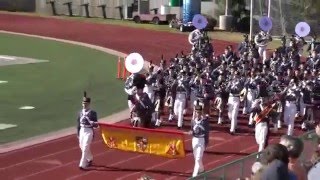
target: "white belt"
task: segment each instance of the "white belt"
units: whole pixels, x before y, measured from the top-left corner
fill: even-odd
[[[193,138],[198,138],[199,139],[204,138],[205,135],[198,135],[200,136],[193,135]]]
[[[230,92],[229,96],[234,97],[240,97],[240,94],[231,94]]]
[[[297,101],[286,101],[286,103],[293,104],[297,103],[295,102]]]
[[[93,126],[91,125],[80,125],[80,127],[85,128],[93,128]]]

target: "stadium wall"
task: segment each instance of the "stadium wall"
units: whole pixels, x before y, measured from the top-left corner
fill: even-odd
[[[28,12],[35,12],[36,6],[35,0],[0,0],[0,10],[5,11],[11,11]]]

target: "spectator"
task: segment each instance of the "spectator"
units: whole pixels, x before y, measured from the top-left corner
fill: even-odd
[[[318,180],[320,176],[320,141],[318,145],[318,146],[315,152],[312,157],[311,162],[311,167],[307,169],[309,169],[307,177],[308,177],[308,180]],[[315,131],[319,138],[320,140],[320,123],[318,123],[315,129]]]
[[[320,138],[320,124],[319,122],[316,126],[315,131],[319,138]]]
[[[280,144],[284,145],[287,149],[289,154],[289,162],[288,167],[291,172],[296,175],[298,180],[305,180],[307,179],[307,175],[305,169],[299,164],[298,159],[303,151],[304,147],[302,140],[296,137],[291,136],[287,135],[283,135],[280,140]]]
[[[320,147],[318,147],[318,148],[315,152],[311,160],[312,165],[309,171],[308,172],[308,176],[307,174],[308,180],[319,180],[320,176]]]
[[[262,176],[263,171],[266,167],[265,165],[260,162],[255,162],[252,167],[252,168],[251,172],[252,170],[251,178],[249,179],[254,180],[260,180],[261,178],[261,174]]]
[[[287,180],[291,179],[289,173],[288,168],[289,158],[289,154],[287,148],[281,144],[274,144],[270,145],[263,151],[262,156],[262,163],[267,164],[267,166],[263,171],[261,175],[261,180]]]

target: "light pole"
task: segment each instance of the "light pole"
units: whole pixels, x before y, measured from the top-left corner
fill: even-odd
[[[270,15],[271,5],[271,0],[268,0],[268,10],[267,15],[270,19]]]
[[[249,39],[252,40],[252,35],[253,21],[253,0],[251,0],[250,3],[250,26]]]

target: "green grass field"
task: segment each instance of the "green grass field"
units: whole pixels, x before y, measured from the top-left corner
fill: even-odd
[[[81,100],[84,90],[87,90],[88,94],[93,99],[92,106],[98,113],[98,117],[103,117],[127,107],[126,98],[123,88],[123,81],[115,79],[116,71],[117,57],[95,50],[79,46],[34,38],[12,35],[0,34],[0,55],[11,55],[46,60],[51,62],[33,64],[4,66],[0,66],[0,80],[10,81],[6,84],[0,84],[0,123],[13,124],[17,124],[17,127],[4,130],[0,130],[0,144],[37,135],[46,133],[73,126],[75,127],[77,113],[81,108]],[[28,105],[35,106],[34,110],[20,110],[19,107]]]

